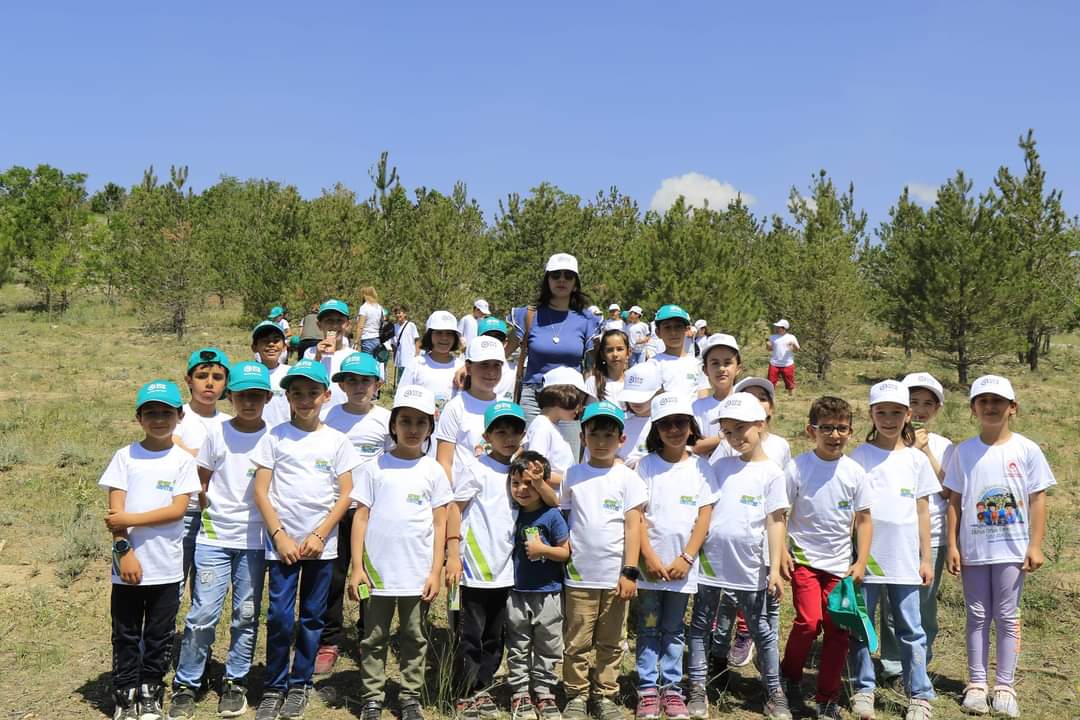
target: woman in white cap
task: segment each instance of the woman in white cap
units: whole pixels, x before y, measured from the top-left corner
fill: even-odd
[[[425,324],[425,331],[420,343],[421,353],[406,366],[403,374],[398,383],[399,388],[409,385],[421,385],[433,393],[436,409],[436,421],[442,408],[454,394],[454,382],[455,372],[464,366],[464,358],[455,354],[463,348],[456,320],[452,313],[444,310],[438,310],[429,315]],[[434,457],[435,452],[434,442],[428,455]]]

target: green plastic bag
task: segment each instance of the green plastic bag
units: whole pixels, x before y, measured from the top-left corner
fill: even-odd
[[[847,630],[864,641],[872,653],[878,650],[878,637],[868,615],[863,594],[860,589],[856,587],[852,578],[848,576],[843,578],[828,595],[827,610],[831,618],[836,625]]]

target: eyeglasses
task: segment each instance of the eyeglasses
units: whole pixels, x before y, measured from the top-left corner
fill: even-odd
[[[658,429],[662,431],[666,431],[670,429],[678,429],[680,430],[689,427],[690,419],[684,416],[678,416],[676,417],[671,417],[658,420],[655,424]]]
[[[853,430],[852,426],[843,424],[839,425],[824,424],[822,425],[810,425],[813,429],[825,435],[830,435],[834,433],[843,436],[849,434]]]
[[[549,276],[554,279],[574,280],[578,275],[571,270],[556,270],[550,272]]]

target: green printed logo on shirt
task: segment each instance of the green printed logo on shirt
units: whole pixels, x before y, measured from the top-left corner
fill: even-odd
[[[249,481],[254,479],[256,472],[255,466],[252,466],[247,469],[246,473],[246,477]]]
[[[472,528],[466,532],[466,554],[475,570],[480,576],[481,580],[489,582],[493,581],[494,577],[480,547]]]
[[[315,467],[317,471],[327,472],[331,471],[331,461],[324,459],[317,459],[315,462]]]
[[[408,493],[406,499],[406,503],[414,504],[419,506],[423,506],[423,499],[421,495],[414,493]]]
[[[842,510],[850,510],[852,506],[849,500],[844,499],[838,501],[837,505],[837,509]]]
[[[691,506],[691,507],[695,505],[695,497],[688,495],[681,495],[680,498],[680,505]]]
[[[155,488],[159,490],[170,492],[173,490],[174,484],[172,481],[166,479],[162,479],[157,481]]]
[[[743,495],[740,499],[740,503],[746,505],[757,507],[760,503],[760,497],[757,497],[749,495]]]
[[[604,509],[610,511],[618,511],[622,508],[620,504],[616,499],[608,498],[604,499],[602,504]]]
[[[381,576],[371,562],[366,547],[363,554],[363,562],[366,573],[373,587],[377,589],[383,589],[384,585]]]
[[[914,492],[912,488],[904,487],[900,489],[900,496],[904,498],[915,498]]]

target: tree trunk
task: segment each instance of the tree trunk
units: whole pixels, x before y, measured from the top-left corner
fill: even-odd
[[[1027,341],[1028,346],[1025,360],[1031,371],[1038,371],[1038,366],[1040,343],[1040,335],[1038,331],[1029,329]]]
[[[1050,354],[1051,342],[1051,332],[1047,332],[1042,335],[1042,349],[1041,353],[1043,356],[1047,356]]]
[[[969,364],[966,352],[966,347],[962,344],[958,347],[957,354],[957,359],[958,381],[961,385],[968,386],[968,376]]]
[[[912,344],[911,331],[905,330],[902,334],[902,342],[905,358],[910,360],[912,356]]]
[[[184,334],[186,322],[186,308],[182,305],[178,305],[174,311],[173,322],[173,329],[176,335],[178,341],[182,341]]]

